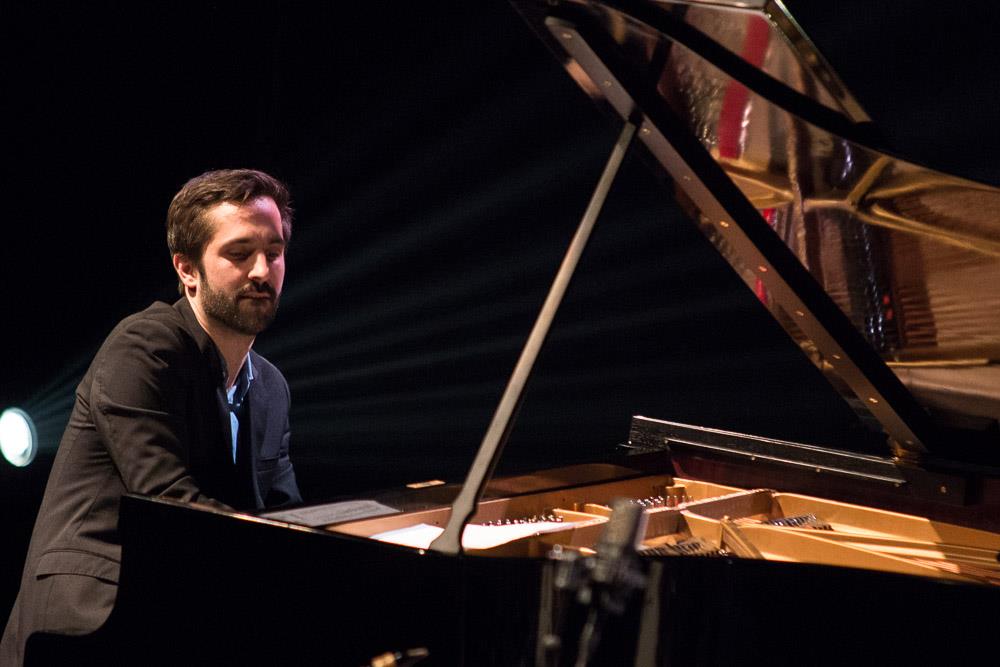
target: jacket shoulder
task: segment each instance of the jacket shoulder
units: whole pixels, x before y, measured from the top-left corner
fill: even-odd
[[[278,368],[264,357],[258,353],[251,349],[249,353],[255,376],[268,380],[279,381],[287,386],[284,376]]]
[[[169,366],[179,358],[196,358],[198,345],[188,330],[182,314],[168,304],[157,302],[142,311],[133,314],[120,321],[108,335],[95,356],[84,380],[84,384],[103,368],[105,372],[112,372],[124,359],[131,359],[142,366]]]
[[[180,331],[185,331],[187,327],[182,315],[174,306],[161,302],[155,302],[148,307],[123,319],[115,328],[115,330],[140,328],[146,326],[156,329],[164,328]]]
[[[143,339],[149,343],[164,342],[180,343],[192,338],[183,317],[177,309],[163,302],[156,302],[145,309],[129,316],[120,321],[108,336],[108,342],[120,336],[137,336],[137,343]]]

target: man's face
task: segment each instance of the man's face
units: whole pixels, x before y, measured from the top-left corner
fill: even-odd
[[[216,322],[238,333],[253,336],[267,327],[275,316],[284,276],[285,244],[279,211],[272,198],[262,197],[243,205],[225,202],[207,211],[215,233],[206,245],[201,261],[198,265],[199,279],[197,294],[204,313]]]

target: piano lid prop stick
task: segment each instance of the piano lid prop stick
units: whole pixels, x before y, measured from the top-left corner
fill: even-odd
[[[636,125],[631,122],[626,122],[618,138],[535,323],[506,387],[461,490],[452,507],[448,523],[443,533],[430,544],[430,549],[443,553],[456,554],[461,553],[461,538],[464,527],[475,511],[484,489],[493,472],[507,438],[533,366],[548,333],[552,322],[592,231],[612,184],[635,133]]]

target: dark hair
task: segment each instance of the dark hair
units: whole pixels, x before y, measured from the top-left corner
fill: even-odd
[[[171,255],[180,254],[200,265],[204,249],[212,234],[212,228],[205,214],[209,210],[220,203],[229,202],[242,205],[261,197],[270,197],[280,211],[284,241],[290,241],[293,210],[290,205],[290,196],[287,188],[283,183],[263,172],[250,169],[226,169],[206,172],[189,180],[174,197],[169,206],[167,216],[167,242]],[[184,293],[183,287],[179,284],[180,292]]]

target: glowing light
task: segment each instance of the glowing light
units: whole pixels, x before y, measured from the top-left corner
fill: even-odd
[[[0,415],[0,449],[5,459],[13,465],[19,467],[24,467],[32,462],[37,452],[37,437],[35,427],[29,415],[21,409],[15,408],[9,408]]]

